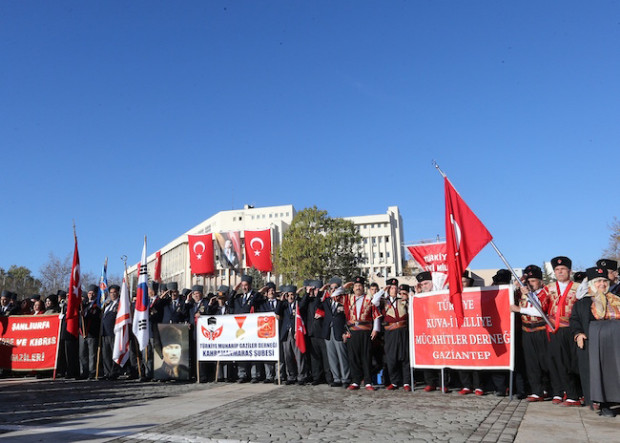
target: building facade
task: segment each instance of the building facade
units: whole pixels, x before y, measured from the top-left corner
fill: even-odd
[[[206,277],[191,275],[187,235],[195,235],[239,231],[241,238],[241,254],[242,274],[248,270],[245,266],[244,231],[271,229],[272,252],[280,246],[284,234],[293,221],[296,211],[292,205],[286,205],[257,208],[246,204],[243,209],[222,211],[212,216],[181,235],[159,249],[161,256],[161,277],[163,282],[177,282],[180,288],[190,288],[195,284],[203,284],[206,291],[214,292],[220,284],[235,286],[242,276],[220,265],[215,247],[215,275]],[[365,275],[378,275],[384,277],[401,275],[403,268],[404,248],[402,219],[397,206],[390,206],[385,214],[350,217],[344,217],[354,223],[362,237],[360,267]],[[147,257],[149,277],[154,275],[156,255],[155,251]],[[137,266],[133,265],[129,270],[129,278],[133,288],[137,279]]]

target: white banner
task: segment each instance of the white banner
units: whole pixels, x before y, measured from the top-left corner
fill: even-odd
[[[198,318],[197,329],[197,353],[199,361],[277,361],[279,357],[278,343],[279,339],[278,328],[278,322],[273,312],[248,314],[203,316]]]

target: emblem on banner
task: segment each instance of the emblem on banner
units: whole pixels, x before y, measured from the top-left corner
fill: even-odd
[[[257,318],[258,330],[258,338],[271,338],[275,336],[276,332],[276,318],[273,316],[262,316]]]
[[[214,340],[221,335],[223,330],[223,326],[217,327],[217,319],[214,317],[210,317],[207,321],[208,324],[207,327],[201,326],[201,331],[204,337],[208,340]]]
[[[239,328],[237,332],[236,333],[236,337],[239,338],[244,335],[246,331],[242,328],[243,325],[246,319],[246,317],[244,316],[242,317],[235,317],[235,319],[237,323]]]

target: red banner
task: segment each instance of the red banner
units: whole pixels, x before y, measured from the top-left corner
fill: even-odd
[[[440,242],[436,243],[417,244],[406,247],[414,259],[424,271],[428,271],[432,273],[433,283],[436,288],[443,289],[446,283],[448,270],[446,260],[447,256],[446,251],[446,242]]]
[[[213,274],[215,269],[214,262],[214,258],[212,234],[208,234],[204,235],[188,235],[189,246],[190,266],[192,274]]]
[[[16,371],[47,370],[53,370],[55,367],[57,351],[57,344],[60,321],[58,315],[39,315],[35,316],[18,316],[0,317],[0,368]]]
[[[272,272],[271,247],[271,231],[268,229],[261,231],[245,231],[244,234],[245,241],[246,263],[247,268],[253,267],[262,272]]]
[[[161,282],[161,251],[157,251],[156,253],[155,264],[155,268],[153,280],[157,282]]]
[[[514,364],[512,342],[514,331],[513,316],[510,311],[512,296],[512,286],[504,286],[484,288],[467,288],[463,292],[464,321],[459,329],[447,291],[439,291],[416,295],[413,299],[410,318],[410,339],[411,365],[417,368],[436,368],[447,367],[459,369],[513,369]]]

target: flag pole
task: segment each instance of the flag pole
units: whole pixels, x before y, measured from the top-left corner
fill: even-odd
[[[528,290],[528,299],[532,304],[538,311],[540,315],[549,327],[553,329],[554,328],[547,316],[543,311],[537,298],[529,286],[525,286],[514,270],[508,262],[504,256],[494,243],[492,239],[489,243],[490,243],[493,248],[503,262],[510,271],[515,279],[521,287]]]
[[[528,286],[524,285],[514,270],[510,265],[507,260],[501,252],[494,243],[493,240],[489,240],[491,245],[500,258],[504,263],[520,286],[528,290],[528,299],[532,305],[536,308],[540,315],[548,326],[553,329],[554,328],[546,315],[543,311],[537,298],[533,292]],[[432,164],[443,177],[447,179],[446,174],[441,170],[439,166],[435,160],[433,160]]]
[[[139,344],[138,347],[137,352],[135,351],[139,379],[143,378],[142,377],[142,373]],[[121,258],[124,264],[124,274],[123,279],[128,280],[127,257],[125,254]],[[132,344],[131,337],[132,333],[131,329],[133,328],[133,317],[132,320],[132,328],[129,329],[129,334],[130,348]],[[130,305],[131,303],[131,295],[129,294]],[[107,264],[107,256],[106,258],[106,266]]]

